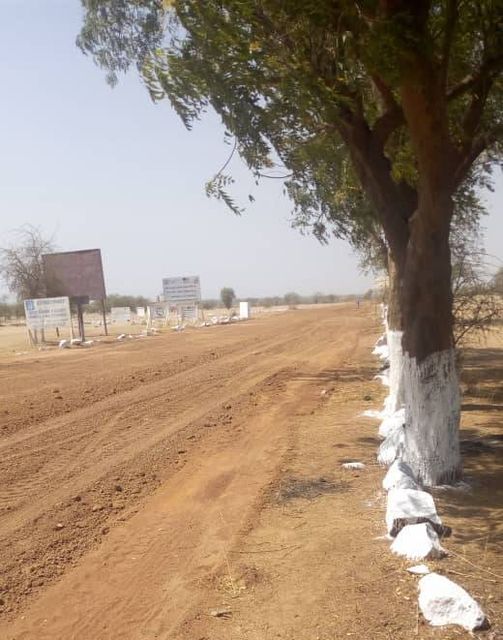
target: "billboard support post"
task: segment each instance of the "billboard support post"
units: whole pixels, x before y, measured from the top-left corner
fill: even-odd
[[[77,313],[79,332],[80,338],[84,343],[85,339],[84,323],[82,305],[80,302],[77,302]]]
[[[106,316],[106,310],[105,299],[102,299],[102,311],[103,321],[105,336],[108,336],[108,330]]]

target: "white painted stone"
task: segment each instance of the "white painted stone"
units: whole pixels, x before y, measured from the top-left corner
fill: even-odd
[[[486,625],[486,617],[479,605],[463,588],[447,578],[435,573],[430,573],[419,580],[419,608],[426,619],[432,626],[458,625],[471,632]]]
[[[390,466],[383,480],[382,485],[387,492],[393,489],[411,489],[416,490],[420,488],[414,479],[410,467],[402,461],[397,459]]]
[[[389,375],[385,372],[378,374],[374,376],[374,378],[380,380],[383,385],[389,387],[390,387],[390,382]]]
[[[439,539],[437,534],[429,523],[421,523],[408,525],[401,529],[391,545],[391,551],[396,554],[405,557],[409,560],[438,559],[446,555],[440,544]]]
[[[403,447],[404,435],[404,431],[403,427],[400,427],[389,433],[389,434],[381,444],[379,448],[377,459],[380,464],[387,466],[391,465],[401,454]]]
[[[127,337],[124,333],[117,336],[117,340],[123,341],[121,340],[123,340]]]
[[[431,573],[429,568],[424,564],[419,564],[421,565],[415,565],[406,569],[408,572],[414,575],[426,575],[430,573]]]
[[[59,343],[58,347],[62,349],[65,348],[70,348],[70,341],[66,339],[62,339]]]
[[[386,438],[393,432],[401,428],[405,425],[405,408],[401,408],[393,413],[385,416],[379,428],[379,434],[382,438]]]
[[[351,462],[343,463],[342,466],[343,468],[348,469],[356,470],[360,470],[365,468],[365,464],[360,462],[354,461],[356,462]]]
[[[391,489],[387,495],[386,525],[388,533],[392,530],[394,521],[399,518],[420,517],[427,518],[435,523],[442,524],[440,519],[437,513],[433,498],[430,494],[424,491],[411,489]]]
[[[81,345],[82,343],[82,339],[80,338],[72,338],[70,342],[72,346],[73,345]]]
[[[415,476],[426,486],[449,483],[456,479],[460,466],[459,437],[458,433],[460,406],[459,387],[454,350],[450,349],[433,354],[419,363],[404,353],[404,394],[406,408],[406,426],[404,434],[403,460],[409,464]]]
[[[377,356],[382,360],[388,360],[389,358],[389,352],[388,345],[376,345],[373,350],[372,353]]]

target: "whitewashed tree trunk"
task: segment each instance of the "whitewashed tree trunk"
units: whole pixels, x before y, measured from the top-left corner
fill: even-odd
[[[392,415],[404,406],[403,383],[403,359],[402,340],[403,332],[390,329],[387,332],[387,341],[389,353],[389,394],[385,402],[385,414]]]
[[[430,355],[420,362],[406,353],[403,356],[403,386],[405,403],[407,408],[402,460],[410,466],[416,478],[426,486],[452,483],[460,476],[461,466],[458,433],[460,410],[459,384],[454,349],[448,349]]]

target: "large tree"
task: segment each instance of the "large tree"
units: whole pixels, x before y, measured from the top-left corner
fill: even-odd
[[[501,78],[503,39],[501,0],[364,0],[353,2],[346,0],[169,0],[82,0],[87,13],[79,44],[113,75],[133,62],[139,66],[154,100],[168,98],[187,126],[210,105],[219,113],[228,132],[235,138],[237,150],[258,176],[279,161],[290,173],[288,191],[298,201],[313,199],[322,212],[326,191],[342,195],[334,221],[342,235],[365,233],[377,222],[385,237],[398,303],[388,319],[402,357],[407,421],[402,455],[425,485],[454,480],[460,472],[458,437],[459,395],[452,336],[451,266],[449,240],[454,196],[469,175],[474,181],[501,157]],[[352,205],[363,195],[371,210],[370,218]],[[113,19],[119,10],[120,26]],[[351,192],[356,181],[360,188]]]
[[[41,229],[30,225],[25,225],[11,232],[12,239],[10,244],[0,248],[0,276],[4,281],[11,293],[15,294],[19,302],[27,299],[40,298],[46,296],[46,285],[44,276],[42,255],[54,251],[54,239],[45,237]]]

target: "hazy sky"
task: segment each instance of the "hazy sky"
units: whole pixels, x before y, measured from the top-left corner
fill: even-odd
[[[280,181],[269,181],[258,188],[239,160],[232,165],[236,183],[231,193],[244,205],[251,191],[257,199],[240,219],[233,216],[224,205],[205,197],[204,184],[226,160],[230,148],[223,143],[223,130],[215,116],[209,117],[188,133],[167,103],[155,106],[133,72],[112,90],[106,85],[104,74],[74,46],[81,21],[80,0],[0,0],[0,78],[2,83],[0,109],[0,245],[8,241],[8,231],[27,222],[41,227],[49,234],[54,233],[60,251],[101,247],[108,291],[153,296],[161,291],[161,277],[200,274],[204,297],[216,297],[222,286],[233,286],[238,296],[272,295],[294,290],[306,294],[318,291],[339,293],[365,291],[372,281],[359,273],[357,260],[346,243],[333,240],[327,248],[289,227],[290,204],[282,194]],[[497,193],[489,198],[491,214],[485,221],[488,252],[502,257],[503,219],[501,212],[503,182],[498,180]]]

